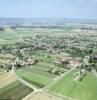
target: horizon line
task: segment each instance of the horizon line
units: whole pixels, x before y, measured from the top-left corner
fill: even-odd
[[[12,19],[16,18],[17,19],[76,19],[89,20],[97,20],[97,18],[62,18],[64,17],[60,18],[62,17],[59,18],[55,17],[57,18],[53,17],[0,17],[1,18],[7,18]]]

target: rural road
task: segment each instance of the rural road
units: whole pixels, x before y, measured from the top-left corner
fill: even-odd
[[[12,72],[19,81],[27,86],[35,91],[38,91],[39,89],[33,85],[26,81],[20,77],[15,73],[14,63],[12,63]]]

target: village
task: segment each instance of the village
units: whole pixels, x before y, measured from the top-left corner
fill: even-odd
[[[0,100],[97,100],[97,0],[0,0]]]
[[[4,45],[0,47],[0,51],[2,55],[9,54],[13,56],[6,57],[2,59],[6,61],[0,62],[0,68],[5,69],[8,71],[10,71],[12,68],[12,63],[16,62],[15,63],[16,68],[28,67],[37,63],[41,62],[40,55],[42,55],[42,52],[46,52],[47,53],[43,54],[44,58],[51,59],[53,60],[48,63],[52,63],[56,66],[61,68],[70,69],[73,67],[76,67],[76,69],[81,69],[78,72],[78,74],[74,80],[78,79],[79,81],[87,72],[88,71],[97,70],[96,64],[97,62],[97,54],[93,52],[93,50],[92,49],[88,49],[87,51],[84,49],[82,49],[82,50],[78,48],[73,46],[73,42],[70,40],[69,44],[67,44],[69,40],[69,36],[66,41],[64,38],[58,38],[56,37],[54,41],[54,38],[45,36],[44,37],[39,36],[35,36],[37,37],[31,38],[32,37],[25,38],[21,41],[16,43],[11,46],[12,45]],[[60,75],[61,75],[61,72],[55,68],[47,71],[51,73],[56,73]],[[63,53],[61,52],[64,52],[64,55],[60,56],[54,56],[58,54],[59,54]],[[44,38],[47,38],[45,42],[44,44]],[[75,38],[72,38],[72,41],[75,41]],[[38,55],[37,52],[40,52]],[[53,42],[52,44],[49,42]],[[52,40],[53,38],[53,41],[49,41]],[[42,39],[43,38],[43,41]],[[75,45],[75,42],[74,43]]]

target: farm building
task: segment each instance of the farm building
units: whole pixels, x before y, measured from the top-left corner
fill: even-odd
[[[63,57],[54,61],[56,62],[54,63],[59,64],[70,64],[71,62],[80,63],[81,63],[82,59],[81,61],[81,58],[77,57],[73,57],[65,56],[67,57]]]

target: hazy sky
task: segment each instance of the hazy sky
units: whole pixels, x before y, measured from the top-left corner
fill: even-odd
[[[42,18],[84,18],[97,19],[97,0],[0,0],[0,17],[22,17],[35,18],[37,17]]]

